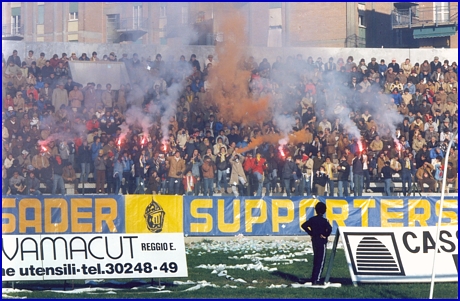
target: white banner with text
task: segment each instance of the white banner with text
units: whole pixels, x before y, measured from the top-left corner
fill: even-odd
[[[391,228],[371,227],[367,228],[359,227],[340,227],[340,234],[343,242],[351,276],[353,282],[392,282],[396,283],[407,282],[431,282],[433,259],[435,249],[436,235],[436,227],[397,227]],[[453,226],[441,226],[439,236],[435,270],[435,282],[458,282],[458,228]]]
[[[188,277],[188,273],[183,233],[125,234],[100,234],[24,235],[2,235],[2,281],[89,279],[142,278]]]

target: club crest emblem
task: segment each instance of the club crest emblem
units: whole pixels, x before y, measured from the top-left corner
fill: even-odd
[[[148,206],[146,207],[144,216],[148,230],[153,233],[158,233],[162,231],[163,229],[164,220],[165,212],[161,206],[152,198],[152,200]]]

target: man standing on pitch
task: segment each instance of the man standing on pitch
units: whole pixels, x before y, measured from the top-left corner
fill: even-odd
[[[302,229],[308,233],[311,237],[312,244],[314,256],[313,263],[312,276],[311,280],[313,285],[318,285],[320,281],[321,275],[325,260],[327,239],[330,234],[331,234],[332,228],[327,219],[323,217],[323,216],[326,211],[326,206],[323,202],[316,203],[315,210],[317,215],[311,218],[307,221],[301,225]]]

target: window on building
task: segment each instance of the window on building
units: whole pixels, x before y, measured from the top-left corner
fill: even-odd
[[[160,18],[166,18],[166,5],[164,4],[163,3],[160,7]]]
[[[21,28],[20,30],[21,24],[21,17],[20,12],[21,14],[21,8],[19,7],[15,8],[12,8],[11,11],[11,34],[15,35],[21,33]]]
[[[78,20],[78,12],[72,12],[74,13],[69,13],[69,21]]]
[[[78,2],[70,2],[69,5],[69,21],[76,20],[78,20]]]
[[[278,8],[282,8],[282,2],[269,2],[269,8],[271,9]]]
[[[38,15],[37,24],[41,25],[44,24],[44,5],[38,5]]]
[[[136,29],[140,27],[141,26],[142,14],[142,5],[137,5],[137,4],[133,6],[133,28]]]
[[[184,24],[188,24],[188,7],[184,6],[181,9],[181,23]]]
[[[117,29],[119,29],[120,25],[120,14],[108,14],[107,17],[106,28],[107,26],[106,35],[106,42],[109,43],[114,43],[118,36],[117,33]]]
[[[450,12],[449,6],[449,2],[434,2],[435,11],[434,12],[434,21],[439,23],[440,22],[445,22],[449,20],[449,10]]]
[[[365,27],[364,19],[364,15],[361,15],[361,13],[358,17],[358,23],[359,27]]]

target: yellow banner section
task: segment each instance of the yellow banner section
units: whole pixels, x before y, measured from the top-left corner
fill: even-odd
[[[125,195],[125,221],[126,233],[172,233],[183,232],[183,200],[182,196],[158,195]]]

